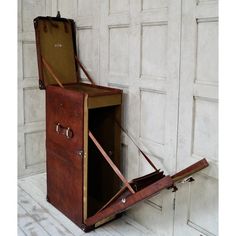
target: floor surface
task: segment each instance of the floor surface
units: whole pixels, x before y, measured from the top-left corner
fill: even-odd
[[[49,236],[47,235],[56,236],[74,236],[87,235],[110,236],[122,236],[120,235],[128,236],[151,235],[155,235],[136,222],[126,216],[109,223],[89,233],[85,234],[82,230],[66,217],[50,204],[46,200],[46,175],[47,174],[43,173],[24,178],[18,179],[18,236],[26,235],[35,236]]]

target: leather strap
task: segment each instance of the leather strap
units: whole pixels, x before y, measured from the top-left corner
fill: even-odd
[[[117,175],[125,185],[130,191],[130,192],[134,194],[135,192],[131,186],[130,185],[126,178],[125,178],[117,167],[113,162],[105,151],[94,136],[89,130],[89,136],[95,145],[106,160],[112,168]]]
[[[43,64],[49,73],[59,85],[61,88],[65,88],[64,87],[58,78],[55,74],[50,66],[42,56],[42,60]]]
[[[129,138],[137,148],[147,161],[157,172],[158,170],[151,160],[147,157],[147,156],[139,147],[134,140],[128,133],[128,131],[123,128],[119,122],[115,119],[115,121],[119,127]]]
[[[95,85],[95,83],[85,68],[76,55],[75,58],[79,66],[80,66],[84,73],[87,77],[88,79],[91,83],[91,84]]]

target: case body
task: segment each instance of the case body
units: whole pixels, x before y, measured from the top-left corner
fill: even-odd
[[[47,200],[86,232],[107,222],[119,216],[121,212],[138,202],[154,195],[163,189],[172,187],[175,179],[181,179],[207,166],[207,162],[203,160],[193,167],[188,168],[175,176],[165,176],[163,172],[156,169],[153,173],[130,181],[129,184],[134,190],[133,194],[126,186],[122,187],[122,183],[89,136],[89,132],[92,132],[116,167],[120,168],[121,159],[120,154],[120,135],[121,131],[119,126],[121,118],[122,90],[87,84],[80,81],[79,69],[75,59],[77,57],[76,48],[75,24],[73,20],[51,17],[38,17],[34,21],[39,72],[39,89],[46,89],[46,152],[47,174]],[[58,78],[65,88],[58,86],[53,74]]]

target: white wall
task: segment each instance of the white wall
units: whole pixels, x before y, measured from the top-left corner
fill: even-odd
[[[63,17],[73,18],[76,22],[80,57],[97,83],[120,88],[124,90],[124,108],[123,121],[124,125],[157,166],[171,174],[204,157],[210,162],[210,167],[195,176],[196,182],[179,186],[179,191],[173,193],[166,191],[130,210],[127,214],[159,235],[217,235],[218,229],[218,191],[217,174],[218,126],[218,63],[218,2],[214,0],[108,0],[101,1],[97,0],[20,0],[19,5],[19,79],[19,130],[19,176],[41,172],[45,170],[45,132],[44,91],[38,90],[38,77],[34,34],[32,19],[39,15],[50,15],[55,16],[59,8]],[[124,159],[124,173],[128,179],[150,172],[150,168],[127,137],[123,133],[122,140],[122,152]]]

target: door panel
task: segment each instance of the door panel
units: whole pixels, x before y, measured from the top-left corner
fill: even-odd
[[[206,158],[209,163],[209,167],[195,175],[196,181],[180,187],[176,194],[176,201],[174,235],[197,235],[201,234],[208,235],[217,235],[218,223],[218,170],[218,152],[217,154],[218,146],[218,13],[217,9],[218,5],[217,1],[205,1],[183,0],[182,7],[182,38],[180,88],[179,109],[179,122],[178,141],[177,164],[177,171],[202,158]]]
[[[40,15],[44,16],[48,15],[52,15],[52,0],[47,0],[43,1],[39,0],[19,0],[18,3],[18,175],[21,177],[45,171],[46,152],[45,151],[45,92],[38,89],[38,74],[37,63],[34,28],[33,24],[33,20],[36,16]]]

